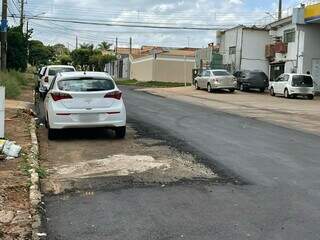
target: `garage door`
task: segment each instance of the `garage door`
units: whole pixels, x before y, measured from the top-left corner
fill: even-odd
[[[315,90],[318,92],[320,92],[320,59],[313,59],[312,62],[312,75],[314,79],[315,83]]]

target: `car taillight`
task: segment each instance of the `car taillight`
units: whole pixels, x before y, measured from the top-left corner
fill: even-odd
[[[120,100],[122,96],[122,92],[118,91],[112,91],[114,92],[110,92],[105,95],[104,98],[111,98],[115,99]]]
[[[44,82],[49,82],[49,77],[47,75],[44,79]]]
[[[66,93],[57,92],[55,93],[51,93],[51,95],[54,101],[57,101],[65,99],[72,99],[72,96],[71,95]]]

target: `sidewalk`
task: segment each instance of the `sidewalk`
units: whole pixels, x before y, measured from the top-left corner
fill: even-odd
[[[208,93],[202,90],[198,91],[191,87],[181,87],[177,88],[145,89],[139,90],[168,98],[187,102],[202,106],[209,107],[221,111],[246,117],[253,118],[290,128],[309,132],[315,134],[320,135],[320,97],[316,97],[315,100],[295,99],[286,99],[282,97],[272,97],[267,93],[262,94],[257,92],[238,92],[231,94],[226,92]]]

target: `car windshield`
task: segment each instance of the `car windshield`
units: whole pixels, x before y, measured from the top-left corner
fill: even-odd
[[[311,76],[301,75],[294,75],[292,78],[292,86],[295,87],[313,87],[313,80]]]
[[[50,68],[49,71],[49,76],[55,76],[57,73],[62,72],[73,72],[75,71],[74,68],[68,67],[52,67],[54,68]]]
[[[231,74],[229,72],[225,71],[212,71],[212,73],[216,76],[230,76]]]
[[[74,79],[62,80],[58,82],[58,86],[59,90],[65,91],[76,92],[85,92],[100,91],[104,91],[111,90],[115,88],[115,86],[112,80],[110,79],[87,78],[82,78],[84,79]]]

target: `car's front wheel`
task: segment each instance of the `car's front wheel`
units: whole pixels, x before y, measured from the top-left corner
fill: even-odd
[[[275,96],[274,88],[272,86],[270,89],[270,94],[271,96]]]
[[[288,89],[285,89],[284,94],[285,99],[286,98],[290,98],[291,97],[289,93]]]
[[[195,89],[198,90],[201,88],[198,86],[198,82],[196,80],[195,85]]]
[[[122,127],[117,127],[115,130],[116,138],[121,139],[125,138],[126,132],[126,126]]]

